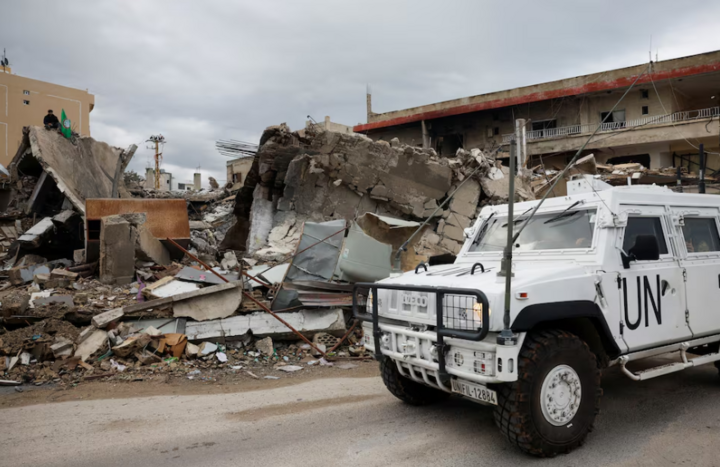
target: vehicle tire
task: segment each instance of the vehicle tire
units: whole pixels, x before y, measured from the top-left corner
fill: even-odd
[[[597,366],[596,358],[585,342],[573,334],[559,330],[543,330],[528,335],[521,351],[518,363],[518,381],[497,386],[498,404],[495,411],[495,421],[506,438],[525,452],[540,457],[552,457],[560,453],[566,453],[583,444],[588,434],[592,430],[602,394],[600,382],[601,374]]]
[[[395,362],[391,359],[386,357],[381,360],[380,365],[380,369],[383,382],[389,391],[397,398],[408,404],[416,406],[420,406],[432,404],[447,399],[451,394],[419,383],[418,383],[401,375]]]

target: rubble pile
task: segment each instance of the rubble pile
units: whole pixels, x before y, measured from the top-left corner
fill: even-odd
[[[209,381],[223,372],[239,372],[250,379],[267,371],[290,372],[322,364],[332,366],[332,359],[345,355],[363,359],[362,332],[346,325],[346,315],[340,307],[291,307],[274,315],[268,313],[284,275],[258,270],[258,281],[243,276],[243,269],[258,264],[251,258],[239,259],[232,250],[217,251],[233,223],[235,195],[225,189],[167,194],[150,190],[127,190],[119,180],[134,150],[114,148],[89,138],[74,137],[71,141],[43,128],[30,127],[10,167],[12,192],[6,210],[0,214],[0,243],[5,253],[0,285],[0,376],[3,384],[42,384],[50,382],[66,385],[97,378],[141,379],[159,373]],[[337,341],[337,349],[309,340],[320,336]],[[97,173],[117,173],[116,181]]]
[[[580,158],[569,168],[564,180],[559,181],[550,196],[563,196],[567,194],[566,182],[577,178],[589,176],[612,186],[642,184],[670,185],[673,190],[679,189],[677,182],[677,168],[669,167],[654,169],[648,169],[639,163],[605,164],[597,163],[594,154],[590,153]],[[534,195],[538,198],[542,197],[559,176],[564,167],[550,166],[546,164],[540,164],[526,171],[531,179],[530,185]],[[681,186],[685,191],[697,192],[697,185],[700,179],[698,174],[689,171],[687,167],[681,167]],[[710,182],[718,182],[706,175],[705,179]]]
[[[454,158],[440,158],[434,150],[402,145],[396,140],[375,142],[362,135],[317,131],[292,132],[284,125],[269,128],[264,132],[253,166],[236,198],[234,211],[238,221],[221,245],[265,261],[273,261],[294,250],[304,221],[322,222],[341,218],[351,223],[367,213],[398,220],[422,221],[457,190],[449,202],[404,254],[406,267],[414,267],[418,261],[437,254],[458,252],[464,240],[464,229],[470,226],[480,207],[486,204],[507,202],[507,179],[509,172],[500,163],[478,149],[467,151],[460,149]],[[517,176],[517,200],[534,199],[527,176]]]

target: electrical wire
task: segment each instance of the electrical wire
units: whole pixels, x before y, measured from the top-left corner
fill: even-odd
[[[638,81],[651,67],[651,63],[650,62],[643,72],[639,74],[630,86],[601,121],[594,131],[582,146],[577,151],[571,160],[557,177],[554,183],[535,207],[533,211],[514,236],[511,243],[514,243],[537,211],[547,198],[550,192],[564,176],[570,168],[576,161],[585,148],[601,128],[607,118],[614,112],[617,107],[632,89]],[[611,211],[610,211],[615,218],[616,215]]]

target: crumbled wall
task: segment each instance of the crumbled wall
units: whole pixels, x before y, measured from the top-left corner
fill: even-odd
[[[245,251],[267,261],[276,261],[293,251],[303,222],[307,220],[318,222],[334,219],[354,220],[366,212],[419,221],[425,219],[467,178],[472,176],[430,224],[416,242],[414,255],[421,257],[448,252],[458,252],[464,240],[464,229],[471,225],[481,204],[503,202],[503,198],[495,189],[491,198],[483,197],[483,180],[493,177],[495,183],[508,175],[478,149],[470,151],[459,150],[455,158],[441,158],[431,149],[401,145],[397,139],[375,142],[362,135],[341,134],[328,131],[293,133],[284,125],[268,128],[263,134],[253,167],[236,199],[235,211],[238,221],[225,237],[222,247]],[[518,199],[532,199],[532,191],[524,189],[527,179],[518,176]]]

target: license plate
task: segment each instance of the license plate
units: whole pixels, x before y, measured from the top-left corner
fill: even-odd
[[[490,404],[497,405],[497,391],[491,390],[484,386],[454,379],[451,381],[452,391],[473,399]]]
[[[410,305],[415,305],[421,307],[427,307],[428,303],[428,299],[427,296],[423,296],[408,294],[402,294],[402,300],[403,304]]]

